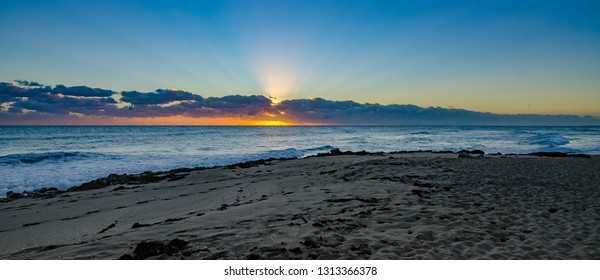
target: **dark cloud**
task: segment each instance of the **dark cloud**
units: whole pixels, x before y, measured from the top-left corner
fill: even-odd
[[[158,89],[154,92],[143,93],[136,91],[126,91],[121,93],[122,95],[121,101],[130,103],[134,105],[151,105],[166,104],[175,101],[197,101],[202,100],[201,96],[192,94],[192,93],[184,91],[167,89]]]
[[[43,85],[43,84],[31,81],[21,80],[13,80],[17,83],[24,86],[38,87],[42,87]]]
[[[28,87],[22,86],[16,83],[2,82],[0,82],[0,95],[2,95],[8,97],[28,97],[35,94],[36,93],[31,93],[30,89]]]
[[[158,89],[155,93],[123,92],[121,101],[130,102],[128,103],[135,104],[126,110],[119,110],[112,113],[121,116],[149,117],[166,116],[173,116],[177,115],[191,117],[240,117],[257,116],[269,112],[272,108],[270,99],[264,96],[253,95],[249,96],[234,95],[230,96],[203,98],[197,95],[189,96],[184,91],[177,94],[159,94],[164,92]],[[179,103],[167,106],[164,105],[174,101],[183,101]]]
[[[72,96],[87,97],[111,97],[114,93],[113,91],[96,88],[92,88],[87,86],[79,86],[67,87],[63,85],[58,85],[51,91],[56,94],[60,94]]]
[[[111,97],[114,93],[113,91],[96,88],[92,88],[87,86],[79,86],[67,87],[63,85],[58,85],[53,88],[49,86],[44,86],[38,83],[23,81],[19,81],[15,83],[0,82],[0,94],[7,95],[14,97],[33,97],[42,94],[48,93],[82,97]]]
[[[236,95],[231,95],[218,98],[216,97],[206,98],[200,105],[204,108],[208,108],[222,112],[227,112],[231,115],[244,116],[254,116],[269,112],[272,110],[272,101],[267,97],[260,95],[252,95],[248,96]]]
[[[0,103],[8,102],[17,100],[24,97],[33,97],[43,92],[47,92],[51,91],[51,87],[43,87],[45,88],[38,87],[32,88],[25,86],[23,86],[17,83],[7,82],[0,82]]]
[[[279,120],[302,124],[307,123],[342,125],[520,125],[600,125],[600,118],[584,117],[569,115],[503,115],[457,109],[434,107],[425,108],[412,105],[395,105],[363,104],[352,101],[332,101],[319,98],[286,100],[278,104],[272,103],[270,98],[260,95],[247,96],[237,95],[204,98],[191,92],[168,89],[158,89],[153,92],[126,91],[120,93],[121,99],[116,99],[118,94],[110,90],[79,86],[67,87],[63,85],[52,87],[33,82],[19,81],[15,82],[0,82],[0,124],[18,123],[21,118],[34,123],[36,118],[44,121],[67,115],[101,117],[133,117],[146,118],[175,116],[198,117],[229,117],[268,120]]]
[[[91,115],[103,115],[105,110],[114,107],[117,102],[112,98],[80,98],[49,93],[42,93],[33,97],[19,100],[12,104],[10,108],[24,109],[41,113],[56,114],[62,114],[77,113]]]
[[[461,109],[452,109],[437,107],[431,107],[425,108],[413,105],[396,105],[362,104],[351,101],[331,101],[319,98],[313,99],[299,99],[282,101],[276,108],[282,110],[292,119],[300,122],[348,125],[596,125],[600,124],[600,119],[591,117],[583,117],[571,115],[535,115],[531,114],[507,115],[478,112]]]
[[[282,110],[294,118],[307,122],[339,124],[377,124],[381,125],[408,124],[426,124],[430,122],[440,122],[459,121],[475,117],[480,117],[486,114],[483,113],[461,110],[438,108],[424,108],[413,105],[396,105],[362,104],[352,101],[331,101],[320,98],[313,99],[303,99],[287,100],[280,103],[278,109]]]
[[[70,113],[76,113],[94,115],[101,115],[108,109],[114,109],[118,102],[112,97],[113,91],[84,86],[66,87],[62,85],[58,85],[52,89],[50,86],[43,86],[39,83],[23,81],[17,81],[17,83],[12,83],[0,82],[0,103],[13,102],[6,112],[13,113],[31,112],[61,115],[66,115]]]

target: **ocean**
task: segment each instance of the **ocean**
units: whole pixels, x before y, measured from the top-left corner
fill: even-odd
[[[0,126],[0,196],[4,196],[7,191],[23,191],[46,187],[65,189],[111,174],[136,173],[147,171],[162,171],[185,167],[210,167],[268,158],[295,158],[309,156],[336,148],[354,151],[366,150],[371,152],[412,151],[417,150],[452,151],[480,149],[488,153],[529,153],[537,151],[600,154],[600,127],[530,127],[402,126],[342,126],[320,127],[232,127],[148,126]]]

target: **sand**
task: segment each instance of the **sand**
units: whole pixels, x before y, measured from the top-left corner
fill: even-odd
[[[5,259],[352,259],[600,259],[600,157],[584,158],[553,158],[526,156],[493,156],[458,158],[457,154],[406,153],[371,155],[344,155],[286,160],[274,160],[259,164],[180,172],[163,180],[141,184],[118,184],[94,190],[66,192],[47,198],[22,198],[0,204],[0,258]]]

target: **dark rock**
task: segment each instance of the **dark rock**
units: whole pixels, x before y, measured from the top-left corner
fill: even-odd
[[[318,153],[318,154],[314,156],[309,156],[312,157],[323,157],[328,156],[347,155],[384,155],[384,153],[382,152],[368,152],[364,150],[358,152],[346,151],[342,152],[338,148],[330,150],[328,153]]]
[[[481,150],[462,150],[458,152],[458,158],[472,158],[483,157],[485,153]]]
[[[205,168],[194,168],[190,169],[186,168],[181,169],[176,169],[166,172],[146,172],[139,174],[127,175],[129,174],[111,174],[107,177],[96,179],[78,186],[70,188],[66,191],[82,191],[102,188],[113,185],[122,185],[126,184],[131,185],[137,185],[150,183],[168,179],[171,180],[178,180],[188,175],[180,174],[178,173],[207,169]],[[119,187],[113,190],[114,191],[119,190]]]
[[[318,243],[314,238],[310,237],[305,237],[303,242],[300,243],[309,248],[314,248],[318,247],[319,244]]]
[[[484,151],[480,150],[462,150],[458,152],[460,153],[459,154],[461,153],[465,153],[473,155],[478,155],[482,156],[486,153]]]
[[[138,243],[136,247],[133,252],[135,259],[146,259],[150,257],[157,256],[163,254],[165,254],[167,250],[166,245],[159,241],[144,241],[139,243]]]
[[[275,158],[271,157],[273,158],[264,159],[260,160],[250,161],[240,163],[229,165],[226,167],[230,169],[241,168],[246,168],[257,167],[260,165],[270,165],[272,161],[277,160],[281,160],[279,161],[294,159],[292,158]]]
[[[24,196],[24,195],[20,193],[16,193],[12,191],[8,191],[6,194],[6,198],[9,200],[13,200],[21,198],[25,197]]]
[[[288,250],[288,251],[296,255],[298,255],[302,254],[302,252],[301,248],[297,247],[293,248]]]
[[[428,153],[445,154],[454,154],[454,152],[450,150],[437,151],[429,150],[416,150],[414,151],[396,151],[388,153],[390,154],[400,154],[419,153]]]
[[[180,239],[176,238],[172,240],[168,243],[168,246],[175,248],[179,250],[183,250],[189,243],[190,242]]]
[[[252,253],[248,255],[247,258],[249,260],[257,260],[261,259],[261,256],[256,253]]]
[[[458,154],[458,158],[473,158],[476,157],[467,152],[459,152]]]
[[[585,158],[591,158],[591,156],[590,155],[582,154],[569,154],[561,152],[537,152],[535,153],[525,154],[528,155],[544,157],[566,157]]]
[[[121,260],[134,260],[133,256],[132,256],[129,254],[125,254],[123,255],[118,259]]]
[[[143,241],[137,244],[133,252],[133,255],[125,254],[119,259],[134,259],[141,260],[156,256],[165,254],[170,256],[179,252],[186,248],[189,242],[176,238],[167,243],[160,241]]]
[[[559,211],[560,210],[553,208],[551,208],[547,210],[551,213],[555,213]]]

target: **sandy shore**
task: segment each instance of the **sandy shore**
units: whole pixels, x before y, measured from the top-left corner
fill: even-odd
[[[525,156],[486,156],[482,158],[459,158],[455,154],[407,153],[376,155],[344,155],[269,162],[203,170],[175,172],[161,180],[143,183],[119,183],[99,189],[63,193],[47,198],[23,198],[0,204],[0,259],[117,259],[121,258],[188,259],[600,259],[600,157],[584,158],[552,158]]]

